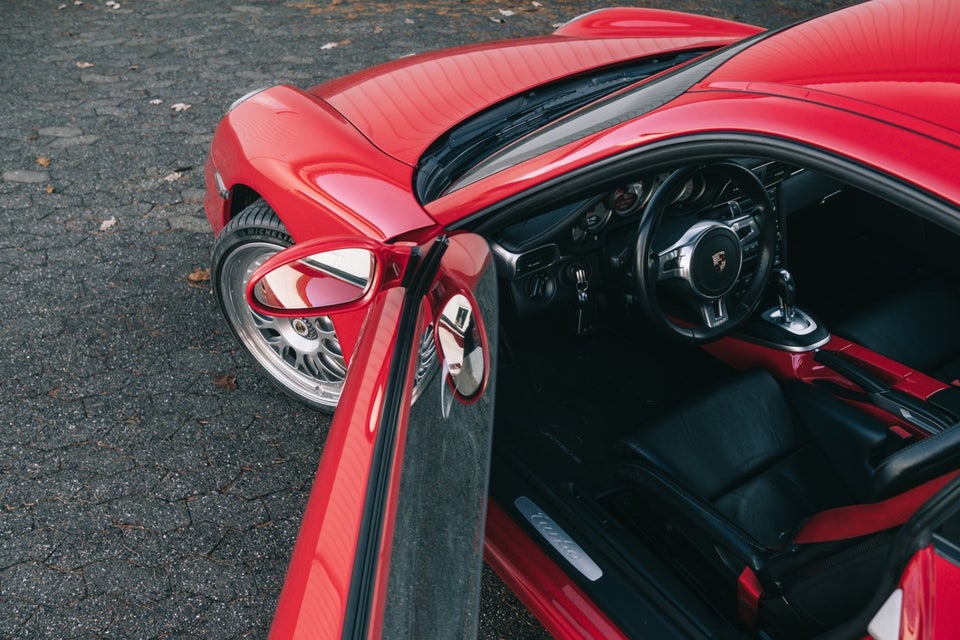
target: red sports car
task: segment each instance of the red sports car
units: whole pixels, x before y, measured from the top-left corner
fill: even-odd
[[[305,90],[279,85],[238,99],[217,129],[206,170],[206,212],[217,235],[212,264],[213,289],[232,331],[269,378],[301,402],[335,414],[272,628],[273,638],[443,638],[475,635],[481,558],[488,562],[557,638],[641,638],[946,638],[960,631],[960,266],[960,4],[954,0],[875,0],[773,32],[738,23],[665,11],[622,8],[586,13],[548,36],[471,46],[403,59]]]

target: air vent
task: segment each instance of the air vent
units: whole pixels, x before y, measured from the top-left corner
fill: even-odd
[[[780,184],[783,180],[790,176],[800,172],[798,168],[776,161],[772,161],[755,169],[759,178],[768,189],[773,188]]]
[[[546,267],[551,265],[557,261],[559,257],[559,248],[555,245],[546,245],[548,246],[539,247],[518,256],[515,263],[515,275],[519,277]]]

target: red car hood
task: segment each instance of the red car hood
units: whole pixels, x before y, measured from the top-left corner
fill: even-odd
[[[755,26],[673,12],[644,9],[616,9],[591,13],[569,23],[550,36],[475,45],[403,58],[307,90],[328,102],[380,149],[404,163],[414,166],[428,146],[454,125],[505,98],[549,82],[597,68],[655,54],[724,45],[761,31]]]

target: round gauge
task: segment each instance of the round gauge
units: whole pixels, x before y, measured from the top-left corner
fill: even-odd
[[[693,175],[688,181],[687,179],[680,191],[671,203],[686,203],[700,198],[704,193],[706,189],[706,182],[702,175]]]
[[[611,216],[611,212],[602,199],[590,207],[585,210],[581,216],[580,227],[589,232],[595,232],[600,230],[606,223]]]
[[[637,211],[643,202],[643,184],[638,182],[617,189],[605,198],[606,205],[618,216],[627,216]]]

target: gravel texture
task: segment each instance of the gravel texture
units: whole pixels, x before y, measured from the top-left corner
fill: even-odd
[[[282,82],[305,86],[399,56],[449,45],[548,32],[559,23],[602,4],[594,1],[491,2],[484,0],[401,2],[170,0],[4,0],[0,6],[0,273],[5,297],[0,348],[0,638],[234,638],[265,637],[329,422],[327,418],[295,405],[261,378],[244,358],[221,322],[207,283],[189,276],[208,267],[212,237],[202,212],[202,167],[214,126],[230,102],[255,87]],[[649,4],[775,26],[831,9],[843,0],[681,0]],[[482,638],[541,638],[547,634],[488,571],[482,614]],[[221,383],[233,376],[237,389]]]

